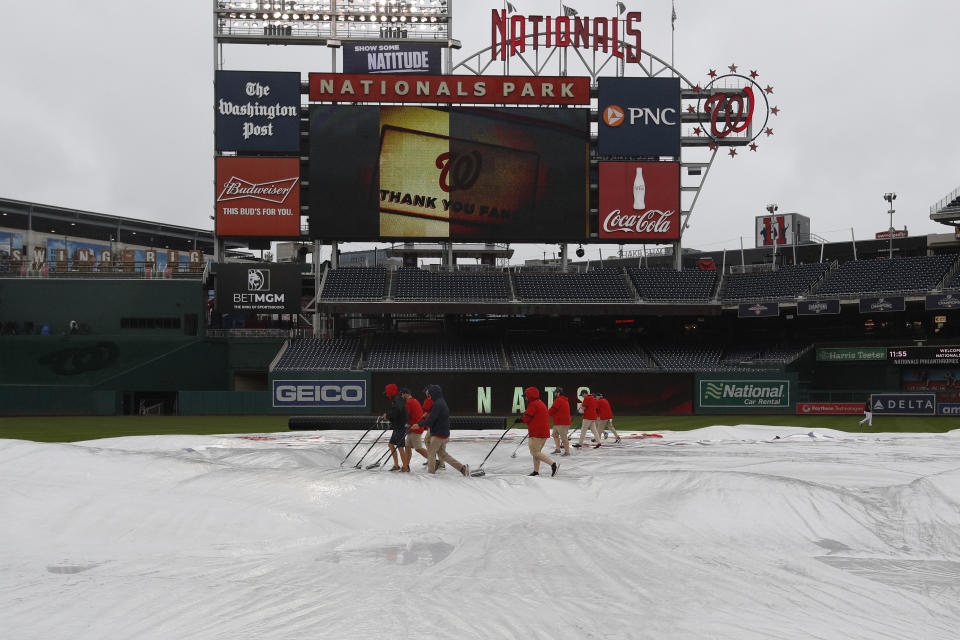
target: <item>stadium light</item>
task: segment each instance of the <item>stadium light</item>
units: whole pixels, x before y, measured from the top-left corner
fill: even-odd
[[[888,232],[889,236],[889,242],[888,259],[892,259],[893,249],[893,241],[894,231],[892,217],[895,211],[893,207],[893,202],[897,197],[896,193],[891,192],[883,194],[884,200],[888,202],[890,221]]]

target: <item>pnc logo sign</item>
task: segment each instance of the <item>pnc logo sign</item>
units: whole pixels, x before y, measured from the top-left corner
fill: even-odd
[[[598,148],[600,156],[680,156],[680,124],[681,104],[679,78],[599,78],[598,105],[600,126],[598,132]]]
[[[606,125],[612,127],[618,127],[624,123],[624,109],[618,105],[610,105],[603,110],[603,120]]]

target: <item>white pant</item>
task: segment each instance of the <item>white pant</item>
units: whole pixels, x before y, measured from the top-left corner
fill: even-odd
[[[861,425],[865,422],[867,422],[869,427],[870,425],[872,428],[872,412],[866,412],[865,410],[864,414],[865,416],[863,420],[862,420],[857,424]]]

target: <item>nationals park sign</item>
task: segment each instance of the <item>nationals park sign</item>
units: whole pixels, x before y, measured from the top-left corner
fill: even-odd
[[[552,76],[442,76],[415,74],[385,74],[372,77],[366,74],[309,73],[309,98],[311,102],[393,103],[490,104],[590,105],[590,78],[583,76],[572,77]]]

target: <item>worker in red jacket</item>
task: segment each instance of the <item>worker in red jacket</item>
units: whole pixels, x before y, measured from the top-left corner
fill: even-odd
[[[555,449],[553,453],[561,453],[561,446],[563,450],[562,456],[570,456],[569,452],[570,446],[568,436],[569,429],[571,425],[571,418],[569,402],[565,395],[563,395],[563,387],[556,387],[554,399],[548,412],[553,422],[553,431],[552,433],[555,444]]]
[[[583,415],[581,422],[580,435],[579,442],[573,446],[578,448],[582,447],[587,429],[593,430],[595,444],[594,448],[600,447],[600,434],[597,428],[597,407],[595,398],[589,392],[582,397],[579,410]]]
[[[424,388],[425,399],[422,404],[423,414],[419,422],[422,426],[424,424],[423,443],[424,448],[428,450],[431,440],[431,432],[425,425],[434,402],[430,395],[429,389],[431,385]],[[442,460],[437,468],[440,469],[445,469],[445,464]],[[429,463],[426,462],[422,464],[425,466]]]
[[[613,417],[611,405],[604,395],[600,393],[593,394],[597,404],[597,431],[605,435],[606,429],[610,429],[613,433],[615,437],[615,443],[621,442],[621,438],[613,425]]]
[[[425,427],[420,422],[424,412],[419,402],[411,393],[409,389],[404,388],[399,391],[405,402],[408,418],[408,426],[404,451],[405,460],[404,465],[404,471],[409,472],[409,466],[413,451],[415,450],[426,459],[427,457],[427,450],[423,444],[422,437]]]
[[[535,387],[530,387],[525,390],[525,397],[527,401],[526,410],[521,416],[516,419],[514,423],[525,422],[528,427],[528,446],[533,459],[534,469],[530,476],[539,476],[540,461],[550,465],[552,471],[551,475],[556,475],[559,466],[552,459],[542,452],[544,444],[550,437],[550,427],[548,410],[546,406],[539,398],[539,392]]]

